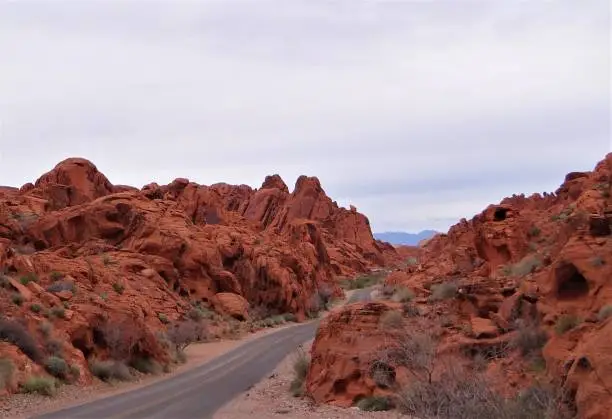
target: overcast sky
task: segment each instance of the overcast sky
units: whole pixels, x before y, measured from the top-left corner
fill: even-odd
[[[291,188],[299,174],[318,176],[326,192],[343,206],[351,203],[368,216],[375,231],[443,229],[512,193],[554,191],[567,171],[590,170],[610,149],[610,7],[607,0],[527,1],[500,0],[466,1],[285,0],[217,1],[76,0],[0,1],[0,184],[15,186],[34,180],[67,156],[90,158],[113,183],[141,186],[149,182],[167,183],[180,176],[205,185],[221,181],[258,187],[267,174],[279,173]]]

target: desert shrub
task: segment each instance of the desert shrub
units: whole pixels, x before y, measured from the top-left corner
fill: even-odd
[[[299,347],[296,357],[293,363],[293,379],[290,385],[290,391],[293,396],[296,397],[302,396],[304,393],[304,384],[309,368],[310,364],[310,360],[308,356],[305,352],[302,347]]]
[[[598,317],[599,321],[603,321],[612,316],[612,303],[601,308],[598,313]]]
[[[536,226],[532,226],[528,232],[528,236],[531,237],[538,237],[541,233],[541,229]]]
[[[551,387],[535,386],[524,391],[514,398],[506,399],[496,393],[493,386],[482,375],[468,372],[456,368],[452,368],[434,382],[414,381],[408,386],[400,390],[397,395],[397,403],[400,410],[404,413],[421,418],[452,419],[461,418],[496,419],[569,419],[573,416],[563,402],[560,391]]]
[[[438,301],[450,299],[454,298],[457,294],[458,286],[455,282],[445,282],[440,284],[435,284],[431,286],[431,292],[430,301]]]
[[[15,345],[26,355],[35,362],[38,363],[42,360],[42,354],[35,340],[27,329],[25,325],[13,320],[0,320],[0,340],[7,341]]]
[[[517,329],[517,333],[511,343],[511,347],[518,349],[523,356],[538,354],[546,343],[548,339],[547,333],[535,325],[531,324],[525,324],[527,325],[522,325]]]
[[[170,325],[166,330],[165,337],[177,353],[181,353],[191,344],[195,342],[205,340],[207,337],[207,331],[205,326],[201,323],[200,323],[189,320],[188,321],[176,322]]]
[[[91,373],[95,376],[104,381],[109,381],[113,380],[122,381],[130,381],[133,377],[128,367],[125,363],[113,360],[108,360],[104,361],[92,361],[89,366]]]
[[[555,327],[555,332],[560,335],[576,327],[580,324],[580,319],[573,315],[563,315],[558,318]]]
[[[58,281],[62,279],[63,278],[63,274],[59,272],[55,271],[52,271],[49,276],[52,281]]]
[[[42,307],[38,304],[34,304],[30,305],[30,310],[34,313],[40,313],[42,309]]]
[[[364,302],[371,301],[372,299],[370,291],[365,293],[361,292],[354,292],[350,297],[347,303],[350,304],[357,302]]]
[[[15,305],[20,306],[21,306],[24,301],[24,297],[19,293],[13,293],[11,296],[11,300]]]
[[[160,364],[155,360],[149,357],[142,357],[138,356],[133,358],[130,363],[131,367],[140,372],[146,374],[152,374],[156,375],[162,373],[162,368]]]
[[[295,322],[297,321],[297,317],[292,313],[284,313],[282,316],[286,322]]]
[[[51,316],[59,318],[65,318],[65,309],[64,307],[56,306],[51,308],[50,313]]]
[[[6,388],[6,387],[11,381],[15,370],[15,366],[11,360],[7,358],[0,358],[0,391]]]
[[[390,365],[383,361],[379,360],[376,360],[371,363],[369,370],[369,375],[374,381],[378,387],[385,388],[389,388],[395,383],[396,377],[395,369]]]
[[[114,291],[118,294],[123,294],[125,290],[125,286],[124,285],[117,282],[114,282],[112,286]]]
[[[38,282],[38,276],[34,273],[28,273],[20,278],[20,280],[21,284],[26,285],[31,282]]]
[[[379,326],[385,329],[396,329],[401,327],[403,323],[403,319],[402,314],[398,311],[387,311],[382,314],[379,320]]]
[[[53,330],[53,328],[52,324],[46,321],[44,321],[39,325],[38,329],[43,336],[43,337],[48,338],[50,337]]]
[[[381,289],[380,293],[381,293],[382,298],[387,299],[391,298],[394,293],[395,293],[396,289],[395,285],[384,284]]]
[[[119,322],[107,322],[94,329],[94,333],[98,335],[101,339],[101,344],[108,349],[110,357],[115,360],[126,361],[132,357],[136,346],[143,338],[144,331],[130,319],[124,319]]]
[[[357,404],[358,408],[363,411],[385,411],[389,410],[393,408],[393,403],[389,397],[375,396],[367,397],[360,400]]]
[[[389,365],[395,365],[404,367],[419,379],[431,382],[434,366],[436,352],[437,340],[432,334],[424,332],[413,332],[403,334],[398,337],[388,346],[379,352],[377,357],[379,362],[383,362]]]
[[[538,258],[534,256],[527,256],[517,263],[510,267],[510,275],[518,277],[524,276],[530,273],[538,267],[542,266],[542,262]]]
[[[326,284],[320,284],[319,289],[318,287],[317,293],[321,302],[322,306],[326,309],[329,309],[329,305],[333,296],[333,291],[332,287]]]
[[[44,365],[46,370],[52,375],[58,378],[64,379],[68,376],[69,370],[69,366],[63,358],[56,356],[51,356],[45,359]]]
[[[75,288],[75,287],[74,283],[66,281],[56,281],[47,287],[46,289],[48,292],[57,293],[65,291],[69,291],[74,292]]]
[[[187,314],[187,317],[193,321],[199,322],[204,320],[207,319],[211,319],[215,316],[214,315],[210,310],[204,309],[197,307],[192,307]]]
[[[418,265],[418,259],[414,257],[409,257],[411,258],[406,259],[405,263],[409,266],[413,266]]]
[[[418,307],[412,303],[404,303],[402,307],[402,310],[403,314],[409,317],[416,317],[420,315],[420,312]]]
[[[393,300],[392,301],[405,303],[408,302],[412,301],[414,297],[414,293],[409,289],[405,287],[397,287],[391,298]]]
[[[382,278],[382,275],[378,274],[365,274],[367,275],[362,275],[354,279],[349,279],[345,280],[340,283],[341,287],[351,290],[367,288],[377,284]]]
[[[51,377],[41,376],[32,376],[27,378],[25,382],[21,384],[21,388],[22,392],[27,393],[38,393],[42,395],[48,396],[52,396],[55,394],[57,383],[55,379]]]
[[[158,319],[164,324],[168,324],[170,322],[166,314],[162,313],[158,313]]]
[[[48,353],[57,356],[62,357],[63,355],[63,345],[61,341],[54,339],[50,339],[45,342],[45,348]]]

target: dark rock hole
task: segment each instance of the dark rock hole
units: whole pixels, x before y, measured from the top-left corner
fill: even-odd
[[[494,213],[494,221],[503,221],[505,220],[507,216],[508,210],[507,208],[497,208]]]
[[[557,292],[557,297],[560,299],[576,299],[588,294],[589,290],[588,284],[585,278],[577,269],[574,265],[569,263],[560,265],[556,270]]]

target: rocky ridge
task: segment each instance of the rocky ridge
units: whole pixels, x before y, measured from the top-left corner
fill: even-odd
[[[231,317],[237,321],[247,321],[255,308],[272,314],[293,313],[299,321],[320,308],[318,295],[322,289],[340,296],[342,292],[335,282],[336,277],[346,277],[395,261],[398,256],[393,246],[374,240],[367,218],[354,209],[342,209],[326,195],[317,178],[300,176],[292,193],[278,175],[267,177],[260,189],[223,184],[204,186],[179,177],[168,185],[148,184],[141,189],[112,183],[87,159],[73,158],[63,161],[36,181],[18,188],[0,187],[0,302],[2,317],[0,328],[0,357],[11,360],[15,370],[4,381],[5,391],[16,391],[26,378],[50,370],[43,360],[59,354],[76,371],[72,379],[84,385],[93,380],[87,364],[91,360],[111,357],[109,329],[119,330],[118,340],[130,340],[129,356],[168,363],[168,355],[157,335],[170,324],[184,320],[195,307],[202,313],[213,313],[216,319],[208,325],[213,329]],[[32,339],[27,346],[19,339]]]
[[[312,349],[312,360],[307,380],[307,391],[316,401],[351,407],[362,399],[388,397],[395,401],[407,389],[414,391],[422,366],[403,360],[385,358],[382,354],[391,347],[398,348],[398,342],[412,341],[412,360],[416,355],[413,336],[428,337],[434,344],[429,380],[443,388],[450,365],[464,365],[470,372],[470,383],[477,376],[484,376],[499,395],[513,397],[534,394],[534,384],[555,387],[561,395],[557,401],[583,419],[611,419],[612,393],[612,211],[612,154],[608,154],[591,172],[570,172],[555,193],[515,195],[487,208],[470,220],[463,219],[446,233],[437,235],[419,248],[412,248],[411,260],[386,278],[382,293],[395,296],[401,290],[403,297],[380,301],[355,303],[327,318],[320,327]],[[421,344],[417,359],[427,359]]]

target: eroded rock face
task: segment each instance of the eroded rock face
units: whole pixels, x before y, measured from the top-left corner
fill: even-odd
[[[111,350],[103,339],[105,324],[121,324],[128,335],[120,337],[134,343],[132,354],[164,361],[167,356],[155,335],[167,322],[182,321],[195,303],[242,320],[247,320],[249,307],[262,307],[273,313],[293,313],[301,320],[312,307],[316,290],[324,285],[340,293],[333,281],[337,273],[354,274],[395,259],[396,251],[374,241],[367,220],[359,213],[338,207],[326,196],[317,178],[300,177],[292,194],[278,175],[268,177],[259,191],[245,185],[217,184],[205,187],[179,177],[168,185],[148,184],[140,190],[123,185],[115,186],[88,160],[73,158],[62,162],[35,182],[20,188],[0,187],[0,262],[2,266],[3,286],[0,290],[0,308],[6,318],[26,319],[32,331],[48,317],[53,326],[54,338],[64,343],[64,352],[73,364],[81,367],[83,384],[91,380],[86,359],[109,357]],[[21,295],[22,305],[12,303],[13,294]],[[49,316],[50,312],[61,312],[61,316]]]
[[[445,234],[436,235],[417,250],[406,249],[399,252],[414,259],[387,277],[386,284],[406,287],[415,295],[410,312],[428,321],[432,328],[442,325],[440,352],[457,354],[469,363],[474,354],[484,353],[491,357],[486,370],[499,384],[501,393],[513,394],[531,384],[537,375],[532,369],[532,360],[511,344],[530,327],[538,328],[548,339],[542,350],[548,379],[557,383],[574,395],[579,417],[593,419],[610,417],[608,406],[612,405],[612,383],[608,383],[612,366],[609,343],[612,302],[612,198],[612,154],[608,154],[592,172],[570,173],[555,194],[515,195],[487,208],[470,220],[463,219]],[[339,329],[338,336],[320,330],[313,348],[313,365],[308,377],[308,389],[316,400],[350,406],[357,395],[377,394],[380,389],[362,377],[368,368],[360,361],[363,345],[370,347],[385,337],[371,327],[382,314],[357,316],[348,306],[344,312],[329,318],[327,327]],[[346,336],[360,336],[363,341],[348,343]],[[334,382],[342,380],[343,393],[334,390]],[[341,320],[351,316],[351,321],[345,325]]]

